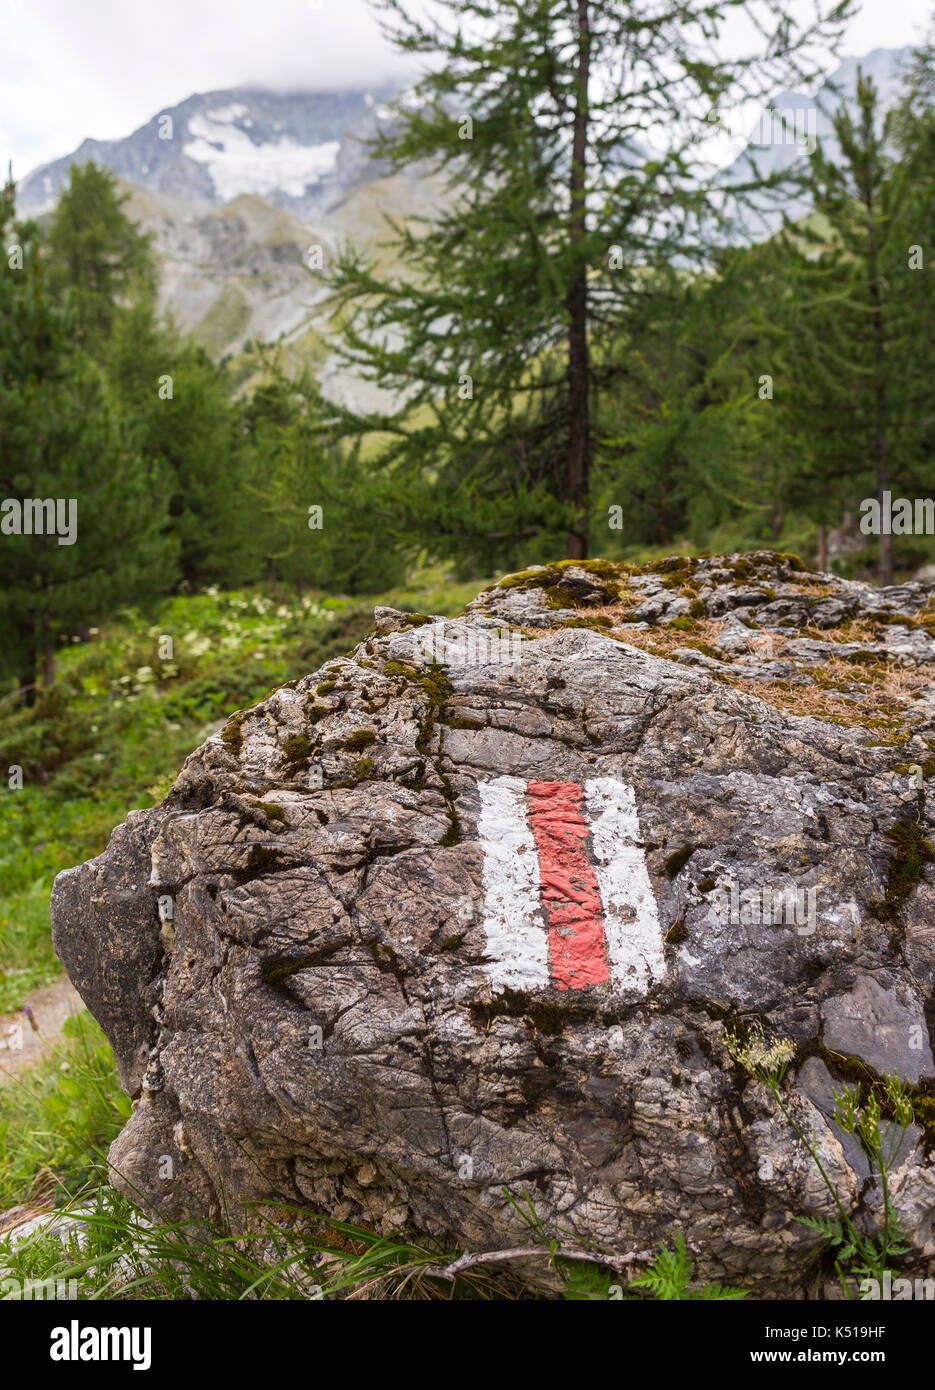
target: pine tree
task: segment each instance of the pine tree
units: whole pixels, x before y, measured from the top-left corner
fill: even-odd
[[[889,129],[899,161],[905,170],[904,187],[891,234],[894,249],[892,277],[900,335],[905,348],[899,367],[899,386],[902,424],[900,461],[904,485],[916,495],[932,495],[932,459],[935,454],[935,402],[931,385],[935,372],[935,38],[915,49],[906,78],[902,102],[892,111]],[[920,553],[931,557],[931,549],[923,547]]]
[[[255,509],[237,439],[238,410],[232,397],[232,383],[224,368],[214,364],[202,348],[179,334],[172,325],[160,325],[148,297],[142,297],[116,314],[103,362],[113,395],[125,416],[131,420],[139,450],[163,465],[168,477],[168,506],[183,579],[191,585],[252,583],[260,577],[249,554]]]
[[[790,502],[806,507],[823,528],[872,486],[882,506],[884,493],[891,490],[894,466],[901,466],[908,409],[901,379],[908,352],[906,310],[911,289],[907,279],[907,249],[900,228],[908,187],[906,166],[892,156],[890,120],[881,118],[875,85],[858,70],[855,111],[843,103],[832,120],[839,152],[831,154],[820,143],[812,155],[806,185],[815,209],[809,221],[787,227],[780,245],[788,279],[786,295],[773,303],[782,344],[782,411],[799,456],[790,474]],[[881,532],[878,544],[878,578],[885,584],[893,582],[892,536]]]
[[[344,251],[336,268],[334,304],[346,323],[346,360],[402,402],[396,410],[344,411],[344,429],[383,440],[379,463],[391,479],[399,528],[420,531],[436,549],[455,542],[487,564],[537,544],[545,556],[564,531],[571,559],[587,554],[592,466],[606,453],[598,426],[600,398],[621,379],[611,346],[634,316],[645,320],[647,272],[665,262],[700,263],[716,216],[695,156],[710,130],[704,119],[720,107],[814,71],[801,55],[816,39],[832,37],[850,6],[831,3],[805,32],[776,3],[739,5],[730,0],[678,0],[662,8],[643,0],[602,6],[591,0],[440,0],[424,21],[407,18],[400,0],[382,0],[391,34],[402,51],[432,60],[374,150],[393,169],[413,167],[447,177],[449,200],[424,223],[392,224],[392,242],[380,252],[389,272]],[[756,11],[769,60],[712,58],[723,20],[740,9]],[[646,145],[663,131],[668,138],[657,152]]]
[[[0,655],[0,673],[17,681],[29,699],[40,672],[45,686],[53,682],[55,643],[80,623],[94,622],[117,605],[169,590],[176,577],[167,536],[164,479],[136,452],[109,401],[100,369],[80,349],[73,305],[61,307],[49,292],[37,224],[13,222],[14,190],[11,182],[0,194],[0,243],[7,255],[0,267],[0,566],[4,579],[0,600],[0,626],[8,636]]]
[[[154,298],[156,277],[151,235],[142,233],[124,211],[129,196],[119,194],[114,173],[92,162],[71,166],[68,186],[62,191],[49,228],[49,286],[56,295],[68,289],[74,297],[80,336],[87,349],[98,356],[106,349],[119,307],[137,297]]]
[[[273,588],[279,580],[301,591],[305,585],[337,592],[378,592],[403,579],[405,570],[401,550],[389,543],[372,511],[377,499],[356,448],[344,452],[327,424],[320,392],[306,372],[296,382],[287,378],[277,362],[267,362],[267,376],[243,408],[241,454],[251,519],[251,551]]]
[[[633,317],[628,338],[615,345],[627,371],[621,389],[605,403],[598,423],[605,433],[608,459],[597,468],[602,497],[598,512],[623,546],[668,545],[686,532],[693,545],[705,547],[712,530],[728,518],[743,516],[750,531],[760,531],[766,515],[775,514],[764,485],[760,437],[764,430],[762,403],[756,400],[749,360],[749,314],[733,301],[742,283],[744,300],[750,292],[751,269],[734,254],[720,272],[687,279],[670,269],[645,280],[647,318]]]

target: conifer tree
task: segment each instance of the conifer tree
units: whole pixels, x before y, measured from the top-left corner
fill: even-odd
[[[156,279],[151,235],[141,232],[124,210],[129,196],[119,194],[113,172],[90,161],[70,166],[69,182],[60,195],[49,229],[49,285],[54,294],[69,290],[73,295],[80,337],[87,349],[97,356],[105,350],[120,306],[140,296],[153,301]]]
[[[706,119],[723,106],[814,74],[817,42],[833,40],[850,5],[818,4],[815,22],[801,29],[774,0],[678,0],[661,7],[642,0],[604,6],[592,0],[440,0],[423,21],[407,17],[401,0],[382,0],[389,32],[403,52],[428,60],[425,71],[377,142],[375,153],[393,169],[412,167],[447,178],[449,198],[422,224],[392,224],[391,247],[380,252],[386,271],[345,251],[336,269],[334,303],[345,319],[347,362],[401,402],[395,410],[344,411],[343,428],[384,440],[379,462],[391,480],[399,526],[418,530],[438,549],[453,541],[488,564],[525,548],[525,558],[551,557],[562,533],[571,559],[588,552],[592,463],[604,453],[597,417],[600,397],[620,380],[610,347],[632,315],[646,316],[646,271],[664,261],[699,263],[717,219],[697,154],[711,128]],[[756,53],[729,60],[716,57],[723,21],[744,10],[757,24]]]
[[[338,592],[378,592],[402,580],[405,572],[400,549],[389,543],[371,509],[362,500],[375,498],[356,448],[345,452],[325,422],[321,394],[307,373],[291,381],[276,362],[267,362],[268,378],[256,389],[242,411],[241,461],[251,524],[250,553],[256,557],[257,569],[275,586],[279,580],[301,591],[305,585]]]
[[[140,451],[165,467],[171,528],[178,544],[181,575],[189,585],[253,583],[258,577],[249,555],[254,511],[237,437],[238,410],[232,397],[232,384],[224,368],[213,363],[202,347],[178,333],[172,324],[159,324],[149,299],[142,297],[116,315],[103,361],[111,390],[126,418],[131,422]]]
[[[135,450],[109,401],[100,370],[80,348],[74,305],[60,306],[49,292],[37,224],[13,222],[14,190],[11,182],[0,194],[0,365],[0,627],[7,637],[0,653],[0,675],[17,683],[30,700],[39,674],[47,687],[53,681],[55,644],[79,623],[90,624],[122,604],[168,590],[176,578],[167,535],[164,480]]]
[[[781,248],[788,274],[788,288],[778,309],[784,360],[782,409],[799,453],[789,479],[792,505],[804,505],[821,525],[840,517],[846,503],[856,505],[869,487],[881,503],[902,457],[909,405],[903,390],[903,367],[910,349],[907,333],[909,294],[907,247],[900,232],[907,192],[907,167],[892,156],[890,119],[881,117],[875,85],[858,70],[855,107],[843,103],[832,119],[838,151],[829,153],[820,141],[811,157],[806,186],[815,207],[811,219],[785,229]],[[878,577],[883,584],[893,582],[892,537],[884,531],[878,537]]]

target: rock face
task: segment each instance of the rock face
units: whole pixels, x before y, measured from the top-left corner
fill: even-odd
[[[101,857],[59,876],[53,893],[54,946],[110,1038],[135,1112],[111,1150],[114,1182],[169,1219],[277,1195],[346,1220],[425,1231],[475,1249],[527,1242],[504,1191],[530,1194],[542,1218],[617,1253],[673,1241],[679,1229],[697,1250],[697,1272],[771,1295],[803,1292],[815,1278],[816,1236],[794,1218],[833,1210],[817,1170],[764,1089],[730,1062],[722,1029],[756,1024],[797,1046],[785,1087],[801,1128],[814,1133],[842,1198],[872,1217],[880,1205],[860,1150],[831,1124],[834,1084],[897,1069],[914,1083],[917,1121],[893,1182],[894,1199],[922,1269],[935,1258],[934,1068],[935,889],[927,876],[934,818],[925,778],[935,771],[935,609],[932,589],[915,583],[882,591],[805,571],[795,558],[768,554],[671,560],[639,570],[600,562],[528,570],[481,594],[456,621],[377,610],[375,632],[352,653],[239,714],[188,758],[164,806],[131,814]]]

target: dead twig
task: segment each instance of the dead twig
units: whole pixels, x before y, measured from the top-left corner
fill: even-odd
[[[453,1281],[466,1270],[481,1265],[508,1262],[513,1260],[547,1256],[573,1261],[586,1262],[619,1271],[636,1263],[650,1263],[656,1257],[653,1250],[640,1250],[621,1255],[606,1254],[582,1248],[560,1247],[553,1250],[541,1245],[485,1252],[465,1253],[446,1266],[431,1267],[424,1272],[434,1276]]]

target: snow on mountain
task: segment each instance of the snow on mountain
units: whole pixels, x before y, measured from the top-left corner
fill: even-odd
[[[150,121],[123,139],[108,141],[85,140],[74,153],[40,167],[18,182],[17,202],[22,213],[39,214],[54,205],[74,162],[97,161],[125,180],[151,190],[201,203],[223,203],[242,194],[256,195],[298,216],[314,215],[340,201],[352,188],[380,175],[363,142],[390,116],[386,102],[394,93],[388,90],[375,92],[281,93],[247,88],[193,95],[177,105],[155,114]]]
[[[265,198],[280,192],[294,199],[302,199],[310,188],[321,183],[322,178],[336,169],[340,140],[326,141],[306,146],[284,136],[272,143],[256,144],[248,134],[254,123],[243,103],[234,103],[190,118],[187,132],[194,137],[183,145],[183,154],[207,167],[217,196],[223,202],[242,194],[253,194]]]

